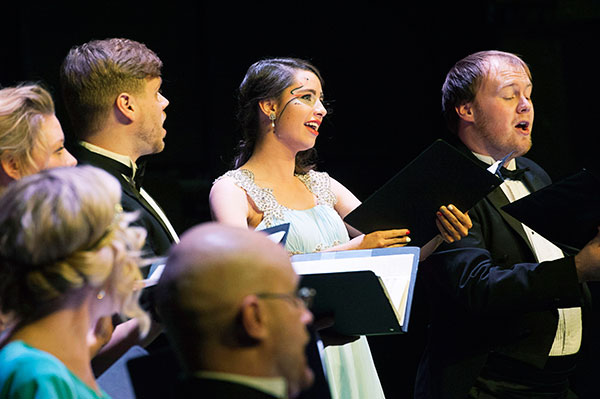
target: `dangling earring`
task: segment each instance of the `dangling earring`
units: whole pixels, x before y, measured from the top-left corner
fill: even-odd
[[[105,297],[106,293],[105,290],[100,290],[97,295],[97,299],[100,300],[101,300]]]
[[[276,114],[273,112],[271,112],[269,116],[270,120],[271,120],[271,124],[272,128],[275,128],[275,124]]]

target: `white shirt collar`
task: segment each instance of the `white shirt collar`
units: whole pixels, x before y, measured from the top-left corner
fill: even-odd
[[[473,153],[478,159],[487,164],[490,165],[494,164],[497,160],[496,161],[493,157],[486,155],[484,155],[473,152]],[[515,170],[516,168],[516,162],[515,158],[512,158],[509,162],[504,165],[508,170]]]
[[[278,377],[258,377],[211,371],[199,371],[192,374],[196,377],[215,379],[233,382],[244,385],[246,385],[279,398],[287,398],[287,386],[284,378]]]
[[[80,141],[79,144],[90,151],[102,155],[119,162],[129,167],[133,170],[134,177],[137,170],[137,165],[129,156],[116,153],[90,143],[84,141]]]

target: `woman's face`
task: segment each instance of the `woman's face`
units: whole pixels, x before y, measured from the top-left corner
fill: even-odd
[[[312,148],[319,133],[319,128],[327,112],[322,102],[323,94],[319,78],[312,71],[298,70],[295,74],[295,82],[284,90],[277,104],[275,112],[276,116],[274,133],[279,139],[287,144],[296,151],[300,151]]]
[[[47,146],[39,145],[32,150],[32,157],[38,169],[37,171],[58,167],[67,166],[75,166],[77,163],[76,159],[64,148],[64,135],[60,123],[54,114],[43,116],[43,120],[40,127],[40,136],[45,142]]]

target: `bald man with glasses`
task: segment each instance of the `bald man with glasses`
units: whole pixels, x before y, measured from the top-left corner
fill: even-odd
[[[308,307],[315,293],[312,289],[298,287],[299,278],[292,267],[289,256],[283,247],[269,240],[264,233],[213,223],[206,223],[190,229],[182,235],[181,240],[171,251],[164,271],[156,287],[157,308],[185,375],[178,389],[178,394],[182,397],[201,393],[212,398],[236,397],[253,398],[269,398],[294,397],[312,384],[314,377],[307,361],[305,349],[310,337],[307,327],[314,318]]]

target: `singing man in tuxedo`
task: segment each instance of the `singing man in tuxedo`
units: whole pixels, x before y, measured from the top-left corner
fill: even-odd
[[[442,89],[443,112],[449,127],[457,135],[456,145],[484,167],[509,155],[506,169],[500,172],[506,181],[468,212],[474,225],[466,238],[441,248],[420,266],[431,303],[431,316],[427,346],[419,368],[415,398],[571,398],[569,378],[573,372],[582,343],[586,297],[585,281],[598,280],[600,273],[600,235],[596,236],[586,247],[573,254],[563,251],[501,210],[502,206],[550,183],[550,177],[534,161],[521,157],[530,149],[534,117],[531,74],[526,63],[512,53],[485,51],[470,55],[461,60],[449,71]]]
[[[139,211],[138,224],[145,228],[148,234],[144,251],[149,256],[166,256],[171,245],[178,241],[177,234],[161,208],[141,186],[145,163],[138,164],[140,157],[161,152],[164,148],[166,131],[163,126],[166,116],[165,109],[170,102],[160,93],[162,60],[142,43],[127,39],[113,38],[104,40],[94,40],[72,48],[65,58],[61,67],[60,79],[63,97],[72,124],[73,130],[79,141],[72,150],[80,164],[91,164],[106,170],[119,180],[123,188],[122,206],[125,211]]]
[[[176,397],[192,397],[264,399],[295,397],[299,392],[313,384],[313,374],[307,363],[305,348],[309,340],[307,325],[314,320],[307,303],[313,293],[306,289],[298,289],[299,278],[292,267],[288,254],[282,246],[271,241],[264,233],[210,222],[191,228],[182,235],[180,243],[174,247],[168,258],[165,269],[156,287],[156,301],[158,311],[164,321],[166,332],[185,373]]]

